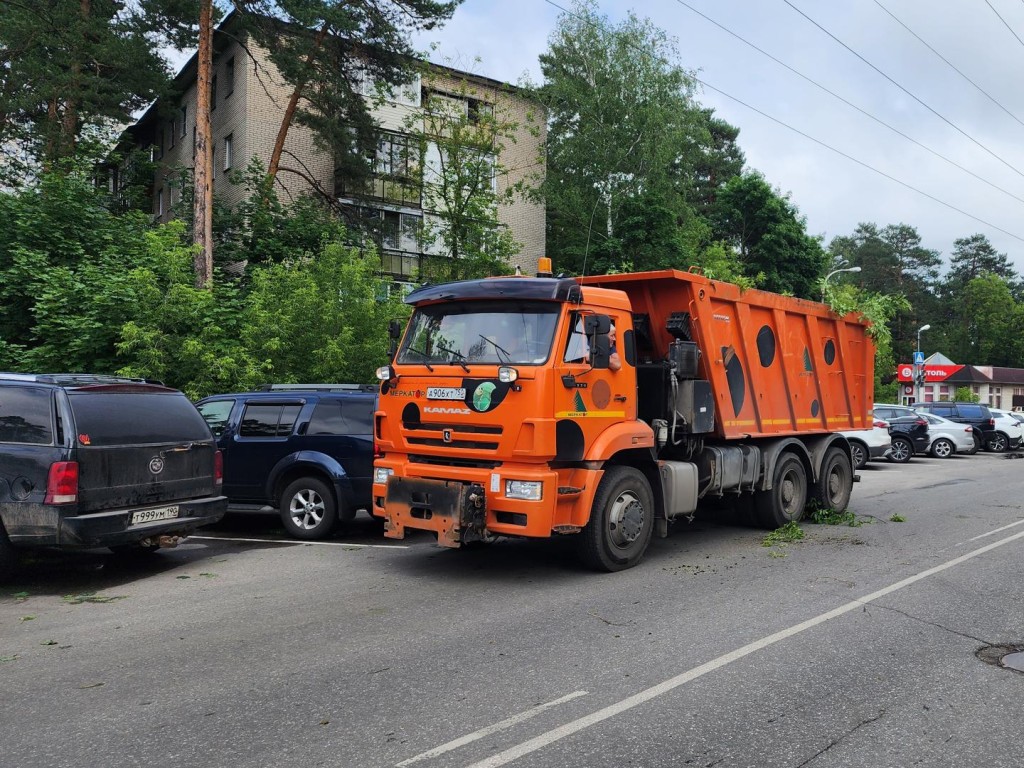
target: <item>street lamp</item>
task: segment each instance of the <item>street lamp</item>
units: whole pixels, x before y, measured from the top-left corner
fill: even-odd
[[[827,274],[822,283],[821,299],[824,303],[827,281],[834,275],[845,272],[858,273],[862,270],[860,266],[854,266],[834,270]]]
[[[924,366],[923,359],[921,355],[921,333],[930,329],[930,324],[926,324],[917,329],[917,347],[914,364],[915,372],[915,383],[914,390],[915,394],[914,401],[915,403],[920,401],[920,388],[924,375]],[[922,362],[919,370],[917,362],[918,358],[922,358]]]

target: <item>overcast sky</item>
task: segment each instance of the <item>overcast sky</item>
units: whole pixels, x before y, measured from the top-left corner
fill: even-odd
[[[1024,273],[1024,0],[854,0],[842,3],[789,0],[653,0],[631,3],[601,0],[600,10],[613,21],[624,19],[630,8],[675,37],[682,66],[703,81],[697,100],[740,129],[739,141],[749,167],[761,171],[771,185],[788,194],[806,218],[809,232],[825,239],[852,233],[859,222],[906,223],[917,228],[925,246],[938,251],[947,261],[955,239],[981,232]],[[540,83],[538,60],[561,11],[545,0],[464,0],[450,23],[417,41],[439,43],[432,60],[514,83],[524,75]],[[736,37],[745,40],[854,105],[849,106]],[[991,97],[987,97],[926,46],[930,46]],[[857,107],[909,137],[911,141],[862,113]],[[568,0],[551,0],[566,9]]]

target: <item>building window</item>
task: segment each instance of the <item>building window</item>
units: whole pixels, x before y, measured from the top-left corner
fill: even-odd
[[[180,112],[180,117],[181,131],[180,135],[183,139],[187,134],[187,105],[182,105]]]
[[[164,189],[162,188],[157,192],[156,207],[156,213],[157,217],[162,217],[164,214]]]
[[[234,91],[235,71],[235,60],[233,56],[226,62],[225,71],[225,77],[227,81],[225,98],[231,96]]]
[[[223,155],[223,168],[226,172],[231,168],[232,163],[233,145],[233,134],[230,134],[224,138]]]
[[[169,148],[174,149],[175,145],[176,134],[175,127],[176,129],[175,122],[172,118],[169,128]]]
[[[216,109],[217,101],[217,82],[218,80],[216,75],[214,75],[211,80],[210,97],[210,110],[212,111]]]
[[[411,136],[385,132],[380,135],[372,160],[371,176],[361,185],[355,185],[343,178],[336,178],[336,188],[340,196],[367,198],[402,206],[419,208],[421,204],[421,193],[419,180],[421,163],[418,142]]]

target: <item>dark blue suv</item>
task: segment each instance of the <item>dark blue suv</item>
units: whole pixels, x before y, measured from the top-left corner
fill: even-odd
[[[223,491],[229,500],[229,511],[278,514],[288,534],[301,539],[318,539],[329,535],[336,523],[350,521],[359,509],[370,510],[374,453],[373,424],[378,388],[372,385],[341,384],[297,384],[289,385],[265,385],[259,391],[208,396],[196,404],[214,434],[223,456],[224,470]]]

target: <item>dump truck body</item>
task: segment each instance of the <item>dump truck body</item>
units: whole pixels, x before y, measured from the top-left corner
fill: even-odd
[[[845,508],[854,477],[847,441],[834,431],[869,426],[874,351],[861,320],[837,317],[821,304],[740,288],[686,272],[664,271],[588,278],[497,278],[423,288],[407,298],[416,307],[393,362],[378,372],[383,384],[374,428],[381,456],[375,464],[373,513],[385,518],[385,535],[401,539],[409,528],[433,531],[442,545],[455,547],[499,535],[532,537],[577,534],[583,558],[593,566],[614,571],[638,563],[653,532],[665,536],[670,521],[693,513],[701,500],[716,498],[749,504],[752,518],[767,526],[802,517],[809,497]]]

